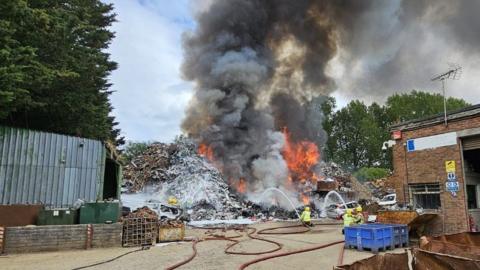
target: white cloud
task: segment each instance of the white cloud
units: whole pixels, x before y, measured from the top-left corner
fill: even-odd
[[[180,67],[182,60],[181,35],[186,30],[193,27],[193,23],[189,16],[189,6],[186,1],[122,0],[108,0],[114,4],[118,22],[113,25],[112,30],[116,32],[116,37],[109,49],[113,60],[119,63],[119,69],[114,71],[111,77],[113,84],[112,89],[117,91],[110,97],[114,108],[113,113],[119,122],[122,133],[129,140],[148,140],[171,141],[176,135],[180,134],[180,122],[184,115],[184,110],[191,96],[192,85],[182,80],[180,74]]]

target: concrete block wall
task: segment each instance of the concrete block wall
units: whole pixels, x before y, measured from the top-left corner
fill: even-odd
[[[73,249],[83,249],[87,248],[87,224],[79,225],[54,225],[42,226],[20,227],[6,227],[5,232],[4,253],[19,253],[49,251],[55,251]],[[92,225],[91,246],[92,247],[121,247],[122,224],[118,223],[115,224],[96,224]]]
[[[116,247],[121,247],[122,241],[122,231],[123,227],[122,223],[116,223],[114,224],[93,224],[92,248]]]

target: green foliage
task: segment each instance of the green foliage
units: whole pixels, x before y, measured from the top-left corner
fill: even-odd
[[[0,2],[0,124],[23,127],[80,136],[97,139],[115,141],[120,145],[124,138],[118,138],[119,130],[114,128],[117,124],[109,114],[112,109],[108,99],[110,93],[107,78],[112,70],[116,69],[116,63],[109,60],[109,55],[105,51],[114,35],[108,28],[115,20],[112,5],[103,3],[99,0],[75,0],[71,1],[63,0],[11,0]]]
[[[148,147],[151,143],[147,142],[128,142],[125,147],[122,154],[122,160],[126,163],[130,163],[132,159],[142,154],[146,151]]]
[[[407,121],[426,117],[441,113],[444,111],[444,99],[442,95],[412,90],[410,93],[400,94],[394,94],[387,99],[386,106],[391,123]],[[464,100],[451,97],[447,98],[447,110],[450,111],[463,108],[471,105]]]
[[[356,100],[352,101],[345,107],[338,111],[334,111],[335,105],[334,101],[330,100],[324,104],[324,112],[326,116],[323,126],[329,136],[327,142],[325,149],[325,153],[328,159],[338,163],[347,168],[355,170],[361,167],[369,167],[375,165],[387,166],[381,147],[382,142],[386,140],[389,134],[383,133],[385,112],[383,108],[375,103],[368,107],[363,102]]]
[[[387,177],[390,173],[390,170],[385,168],[371,167],[365,167],[361,168],[353,174],[359,181],[363,182]]]
[[[391,168],[391,149],[382,152],[382,143],[390,139],[389,127],[395,123],[434,115],[443,112],[443,96],[419,91],[413,91],[407,94],[395,94],[388,98],[384,106],[374,103],[369,106],[358,100],[351,101],[347,106],[335,112],[335,98],[329,98],[322,106],[325,119],[322,125],[329,136],[324,150],[326,159],[340,164],[344,167],[355,171],[363,167],[376,167]],[[447,107],[451,110],[459,109],[471,105],[463,100],[449,97],[447,101]]]

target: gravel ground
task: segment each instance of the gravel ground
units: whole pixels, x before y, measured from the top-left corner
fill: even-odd
[[[47,269],[72,269],[110,259],[130,251],[136,250],[136,248],[109,248],[101,249],[23,254],[16,254],[0,256],[0,269],[42,270]],[[187,258],[192,252],[191,243],[184,242],[153,247],[148,250],[133,253],[106,264],[88,268],[92,270],[103,269],[127,269],[158,270]],[[277,270],[296,269],[331,269],[337,262],[342,245],[336,245],[324,249],[272,259],[251,266],[247,269],[273,269]],[[197,245],[198,253],[196,258],[179,269],[236,269],[243,263],[263,255],[230,255],[223,253],[228,241],[204,241]],[[313,231],[302,234],[261,236],[283,244],[282,252],[304,248],[319,244],[323,244],[344,239],[341,233],[341,226],[333,225],[314,226]],[[275,247],[271,244],[255,240],[251,240],[245,237],[243,242],[235,247],[235,251],[260,251]],[[345,250],[344,263],[351,263],[372,256],[370,252],[359,252],[352,250]],[[258,229],[288,225],[293,223],[270,222],[250,225]],[[187,236],[193,236],[204,237],[205,230],[193,229],[187,231]],[[402,252],[404,249],[397,249],[393,252]],[[233,231],[226,235],[234,235]]]

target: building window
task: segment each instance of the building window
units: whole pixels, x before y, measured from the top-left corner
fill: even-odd
[[[410,196],[411,200],[411,204],[416,208],[431,209],[438,209],[441,207],[440,196],[440,183],[429,183],[427,184],[410,184],[409,187]]]
[[[474,209],[478,208],[477,205],[477,198],[476,185],[467,185],[467,201],[468,209]]]

